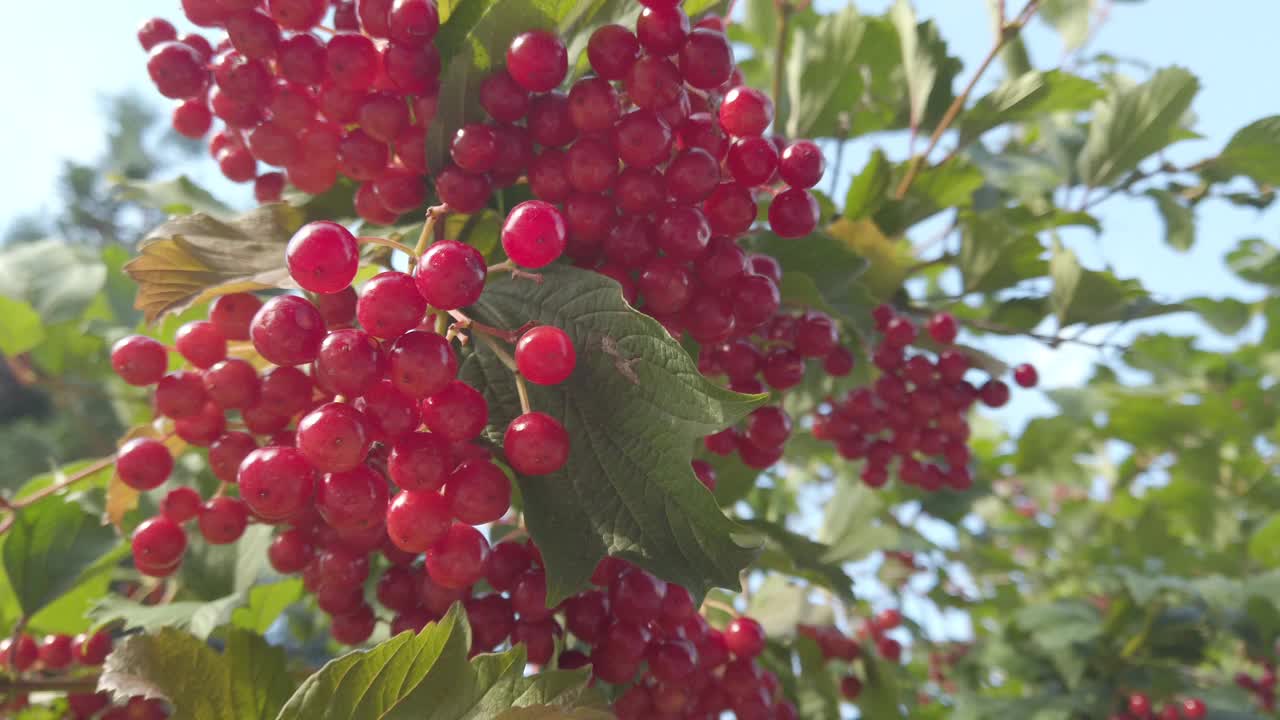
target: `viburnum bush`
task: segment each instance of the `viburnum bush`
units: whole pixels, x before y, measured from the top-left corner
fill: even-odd
[[[1193,245],[1198,203],[1219,200],[1264,210],[1273,202],[1280,123],[1269,117],[1241,130],[1214,156],[1185,163],[1164,149],[1186,138],[1196,78],[1178,67],[1123,79],[1114,60],[1071,55],[1061,69],[1032,69],[1020,33],[1032,21],[1061,27],[1070,50],[1090,13],[1032,0],[1019,10],[990,2],[999,33],[966,84],[937,30],[901,1],[883,17],[795,2],[461,0],[183,0],[170,19],[147,19],[137,33],[151,82],[172,104],[171,128],[203,143],[228,181],[252,184],[258,207],[240,215],[188,180],[124,183],[120,197],[170,215],[133,250],[87,260],[54,244],[0,252],[0,347],[16,386],[56,385],[67,408],[79,386],[98,387],[123,429],[109,456],[59,468],[1,496],[0,686],[6,717],[157,718],[1004,718],[1237,720],[1274,714],[1280,612],[1274,403],[1280,260],[1265,240],[1243,240],[1226,264],[1262,298],[1154,297],[1137,281],[1083,265],[1073,249],[1101,227],[1099,204],[1152,199],[1175,250]],[[1235,343],[1215,352],[1163,331],[1127,333],[1127,324],[1188,312]],[[1050,353],[1103,352],[1088,382],[1064,385]],[[877,146],[854,168],[850,143],[885,132],[906,136],[903,161]],[[1047,399],[1057,410],[1026,422],[997,411]],[[997,57],[1007,77],[978,96]]]

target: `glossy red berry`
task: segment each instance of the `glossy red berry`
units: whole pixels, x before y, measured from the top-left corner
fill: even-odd
[[[504,452],[510,466],[520,474],[535,476],[553,473],[561,469],[568,460],[570,445],[568,433],[559,422],[550,416],[540,412],[528,412],[512,420],[504,434]]]
[[[199,415],[204,409],[207,402],[207,397],[200,374],[186,371],[177,371],[163,376],[157,384],[154,396],[156,409],[162,415],[176,420]]]
[[[149,51],[155,46],[162,42],[177,40],[176,28],[169,22],[160,18],[153,18],[144,22],[137,31],[137,37],[143,49]]]
[[[1008,401],[1010,397],[1009,386],[1002,381],[993,379],[985,383],[979,390],[979,397],[984,404],[992,408],[998,408],[1004,406]]]
[[[99,631],[91,634],[83,633],[76,635],[72,642],[72,656],[77,663],[84,666],[97,666],[102,664],[111,651],[113,644],[111,635],[105,631]]]
[[[473,584],[483,577],[483,572],[489,552],[488,542],[482,533],[470,525],[454,524],[448,530],[445,535],[426,552],[426,569],[433,581],[446,588],[464,588]]]
[[[388,27],[392,41],[411,47],[424,47],[434,38],[440,27],[439,13],[433,0],[395,0],[388,15]]]
[[[504,70],[499,69],[487,77],[481,84],[479,90],[479,101],[482,108],[496,121],[509,123],[516,122],[525,116],[528,111],[530,103],[529,92],[522,87]]]
[[[459,309],[472,304],[478,300],[483,289],[488,270],[482,255],[473,247],[453,240],[445,240],[432,245],[420,260],[414,275],[419,292],[432,307],[443,310]]]
[[[314,496],[317,474],[306,460],[302,453],[294,448],[278,447],[268,447],[251,451],[243,460],[237,475],[240,496],[253,514],[258,518],[269,523],[281,522],[298,514],[308,507]]]
[[[205,369],[226,358],[227,348],[226,339],[211,321],[193,321],[180,327],[175,337],[175,347],[192,366]]]
[[[389,490],[385,479],[379,472],[366,465],[359,465],[351,470],[326,474],[316,486],[315,505],[321,516],[329,526],[343,533],[357,533],[369,530],[376,530],[384,524],[389,502]]]
[[[728,91],[725,95],[719,110],[720,123],[726,132],[734,136],[757,136],[762,134],[773,121],[774,109],[772,100],[764,93],[759,90],[745,86],[738,86]]]
[[[821,150],[814,141],[800,140],[790,144],[781,152],[778,169],[779,175],[787,184],[794,188],[813,188],[821,179],[825,169],[825,160]]]
[[[641,46],[649,53],[662,56],[672,55],[681,49],[690,33],[690,24],[688,16],[677,6],[669,7],[647,7],[642,11],[636,23],[636,35]]]
[[[1037,369],[1032,365],[1027,363],[1023,363],[1016,366],[1013,371],[1013,376],[1016,383],[1021,387],[1026,388],[1030,388],[1034,387],[1038,384],[1039,378]]]
[[[135,564],[143,574],[162,577],[169,575],[177,568],[185,551],[187,543],[186,535],[177,523],[163,516],[157,516],[143,522],[134,530],[131,540],[131,547]]]
[[[186,522],[196,516],[203,501],[198,491],[191,487],[179,486],[170,490],[160,504],[160,508],[162,515],[175,522],[181,524]]]
[[[640,55],[640,45],[636,36],[630,30],[620,25],[605,25],[594,31],[589,41],[587,50],[589,62],[597,75],[606,80],[622,80]]]
[[[954,316],[945,312],[940,312],[931,316],[927,324],[927,330],[931,338],[940,345],[951,345],[956,339],[958,332],[958,325]]]
[[[460,442],[474,439],[480,435],[488,421],[488,405],[483,395],[476,389],[462,381],[454,380],[438,392],[431,395],[423,402],[422,411],[423,422],[430,431],[438,434],[450,442]]]
[[[820,208],[816,199],[809,191],[798,188],[791,188],[777,194],[769,206],[768,215],[770,227],[778,236],[785,238],[800,238],[812,233],[816,228],[820,218]]]
[[[692,30],[683,46],[679,50],[679,67],[688,85],[703,90],[712,90],[721,86],[730,79],[734,63],[732,49],[724,33],[699,27]]]
[[[322,405],[302,418],[297,428],[297,447],[310,465],[320,472],[332,473],[352,470],[363,462],[368,451],[368,441],[363,415],[349,405],[335,402]]]
[[[276,365],[285,366],[306,364],[314,360],[325,335],[324,321],[317,309],[306,299],[291,295],[282,295],[271,299],[258,310],[251,323],[250,334],[254,347],[263,358]]]
[[[116,472],[124,483],[130,487],[142,491],[151,490],[163,484],[168,478],[174,466],[174,461],[168,449],[159,441],[147,438],[136,438],[123,445],[117,455]]]
[[[128,384],[136,386],[145,386],[157,383],[165,374],[168,364],[168,354],[163,344],[149,337],[138,335],[132,335],[119,340],[112,346],[111,359],[113,371]]]
[[[517,264],[529,268],[542,268],[555,260],[563,253],[567,240],[567,226],[564,217],[556,207],[544,201],[534,200],[520,203],[508,215],[501,232],[501,242],[509,258]]]
[[[541,385],[554,385],[565,381],[571,374],[576,363],[576,352],[573,344],[567,333],[557,327],[544,325],[532,328],[523,334],[516,345],[515,358],[519,372],[531,382]]]
[[[202,506],[197,518],[199,530],[206,542],[216,545],[233,543],[241,537],[248,524],[249,509],[241,499],[223,496],[211,499]]]
[[[486,460],[470,460],[458,465],[449,476],[445,487],[444,494],[454,518],[461,522],[473,525],[481,525],[499,520],[510,509],[511,487],[506,475],[494,464]]]
[[[523,32],[513,40],[506,53],[507,70],[515,81],[522,87],[531,92],[547,92],[559,85],[566,75],[568,68],[567,50],[559,38],[549,32],[538,30]]]
[[[385,369],[385,360],[379,343],[370,334],[354,329],[342,329],[329,332],[322,344],[313,368],[313,376],[320,386],[336,394],[354,398],[362,395],[383,377]]]
[[[396,338],[415,328],[421,323],[427,308],[427,301],[420,292],[420,283],[408,274],[394,271],[387,271],[373,277],[363,287],[356,306],[356,315],[364,330],[375,337],[386,339]]]
[[[432,491],[411,491],[405,490],[395,496],[386,510],[387,531],[393,543],[402,550],[413,553],[425,552],[446,536],[452,523],[452,514],[447,500],[439,493]]]
[[[724,638],[730,652],[739,658],[753,658],[757,656],[764,650],[765,634],[761,625],[752,618],[744,617],[739,617],[730,622],[724,632]]]
[[[165,41],[154,45],[149,52],[147,67],[150,77],[160,93],[168,98],[184,100],[197,97],[205,90],[209,82],[209,72],[205,67],[205,61],[194,48],[188,45],[173,41]]]

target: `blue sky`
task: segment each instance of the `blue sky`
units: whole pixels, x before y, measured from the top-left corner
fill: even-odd
[[[11,110],[0,116],[0,154],[11,168],[0,176],[0,227],[20,213],[56,206],[54,183],[62,158],[94,159],[102,150],[104,132],[101,97],[132,89],[166,107],[149,85],[134,30],[143,19],[156,15],[177,19],[179,0],[133,0],[111,3],[73,0],[61,3],[13,3],[5,10],[8,27],[40,30],[12,33],[0,47],[0,93]],[[1237,128],[1264,115],[1280,112],[1280,101],[1271,78],[1275,28],[1280,26],[1280,3],[1251,0],[1152,0],[1144,3],[1117,2],[1090,49],[1143,59],[1155,66],[1182,64],[1198,74],[1204,87],[1195,105],[1198,131],[1205,137],[1170,154],[1175,161],[1189,161],[1217,151]],[[1163,228],[1150,203],[1122,199],[1099,208],[1105,234],[1074,238],[1074,244],[1087,264],[1096,267],[1108,261],[1121,276],[1136,276],[1160,296],[1173,298],[1204,294],[1256,297],[1257,291],[1233,280],[1222,264],[1222,254],[1240,238],[1257,234],[1275,241],[1280,225],[1276,209],[1262,215],[1207,202],[1199,209],[1199,243],[1190,253],[1176,253],[1163,246]],[[917,0],[918,16],[937,19],[951,50],[971,71],[990,45],[991,31],[985,0]],[[1000,342],[1011,360],[1032,359],[1042,366],[1048,384],[1071,384],[1084,375],[1094,352],[1070,348],[1051,352],[1032,342]],[[1055,34],[1039,23],[1027,30],[1032,59],[1040,67],[1054,64],[1063,55]],[[248,203],[248,189],[219,182],[213,161],[203,159],[188,172],[215,185],[219,194],[234,202]],[[901,138],[878,138],[852,147],[845,166],[854,172],[876,141],[900,158],[906,150]],[[1042,402],[1016,403],[1010,419],[1046,409]],[[882,12],[893,0],[862,0],[857,4],[866,12]],[[1196,333],[1202,326],[1184,318],[1165,325]],[[1000,78],[998,65],[979,88],[988,88]],[[840,7],[839,1],[819,0],[819,8]]]

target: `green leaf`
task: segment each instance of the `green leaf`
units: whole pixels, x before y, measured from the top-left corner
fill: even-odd
[[[868,267],[868,262],[849,242],[821,230],[799,240],[783,239],[770,232],[761,231],[752,237],[749,244],[754,250],[775,257],[785,268],[780,289],[784,302],[802,307],[814,307],[830,313],[849,327],[865,332],[870,332],[869,316],[874,301],[859,278]]]
[[[895,548],[899,534],[896,529],[876,523],[876,517],[887,507],[879,494],[861,483],[841,479],[836,486],[836,495],[825,507],[823,523],[817,539],[827,546],[827,556],[831,561],[843,563],[860,561],[875,550]]]
[[[275,288],[296,288],[285,267],[284,248],[305,217],[303,210],[284,204],[274,204],[261,207],[226,221],[202,214],[177,217],[155,228],[139,246],[139,255],[125,265],[124,270],[138,285],[137,307],[144,311],[147,322],[225,294]]]
[[[1195,241],[1195,220],[1194,211],[1189,207],[1179,202],[1176,195],[1166,190],[1148,189],[1145,194],[1153,199],[1164,222],[1166,230],[1166,244],[1175,249],[1181,251],[1189,250]]]
[[[1049,264],[1042,258],[1044,248],[1036,237],[1008,224],[1001,216],[990,213],[966,213],[961,215],[962,239],[958,265],[964,280],[965,291],[989,292],[1013,286],[1024,280],[1044,276],[1049,273]]]
[[[789,107],[785,120],[787,137],[832,137],[840,134],[841,114],[847,114],[856,105],[863,90],[861,73],[850,71],[862,47],[869,25],[851,2],[836,12],[825,16],[812,28],[800,27],[794,32],[787,49],[785,94]]]
[[[14,356],[29,351],[45,340],[45,331],[39,315],[31,305],[23,301],[0,295],[0,354]]]
[[[959,143],[965,145],[992,128],[1002,124],[1023,122],[1048,113],[1083,111],[1104,95],[1103,90],[1090,80],[1058,70],[1045,72],[1033,71],[1005,81],[993,91],[979,99],[972,108],[966,111],[958,124],[960,136]]]
[[[1241,241],[1226,257],[1227,266],[1237,275],[1246,281],[1273,286],[1280,286],[1280,248],[1259,238],[1248,238]]]
[[[833,557],[826,546],[795,533],[778,524],[763,520],[746,520],[742,523],[768,537],[764,554],[758,564],[765,568],[804,578],[823,586],[849,602],[854,602],[853,581],[840,566],[839,560]]]
[[[120,197],[147,207],[160,210],[171,215],[184,215],[198,212],[216,216],[224,216],[232,214],[232,209],[184,175],[169,180],[146,181],[117,178],[117,191]]]
[[[816,624],[808,617],[813,610],[808,600],[810,589],[804,585],[777,574],[766,574],[759,588],[752,593],[749,600],[746,614],[760,623],[769,639],[795,635],[797,624],[806,622]]]
[[[225,653],[220,654],[196,637],[174,629],[166,629],[154,634],[134,635],[117,642],[103,669],[98,686],[112,691],[121,698],[139,695],[167,699],[174,707],[173,720],[271,720],[288,698],[292,685],[287,671],[284,650],[270,646],[259,636],[240,630],[232,630],[228,636]]]
[[[1050,276],[1054,280],[1048,303],[1058,319],[1061,328],[1078,323],[1099,324],[1136,319],[1179,310],[1180,306],[1161,306],[1152,302],[1137,280],[1121,280],[1110,272],[1087,270],[1081,266],[1074,252],[1059,246],[1055,247],[1050,262]]]
[[[877,653],[870,652],[864,647],[861,660],[865,677],[863,690],[858,701],[858,706],[864,717],[880,719],[901,718],[898,682],[894,674],[896,667],[880,658]]]
[[[541,284],[521,279],[493,278],[469,314],[473,319],[499,328],[518,328],[529,322],[559,326],[574,340],[579,360],[572,376],[558,387],[530,387],[532,406],[561,420],[573,441],[567,467],[544,477],[518,477],[528,526],[546,561],[549,603],[554,604],[584,587],[598,561],[607,554],[624,556],[700,597],[712,585],[736,587],[739,570],[751,559],[753,538],[721,513],[712,495],[697,481],[690,467],[694,442],[735,422],[763,401],[764,397],[739,395],[712,384],[698,373],[694,362],[659,323],[627,306],[616,282],[592,272],[560,266],[545,269]],[[521,412],[511,372],[482,344],[464,364],[459,376],[487,393],[490,423],[487,435],[496,445],[510,420]]]
[[[861,172],[853,178],[845,200],[842,216],[851,220],[867,217],[874,213],[886,200],[892,178],[891,168],[882,149],[876,148]]]
[[[118,539],[112,527],[102,525],[79,505],[54,495],[25,508],[18,513],[12,528],[4,538],[2,551],[4,569],[23,615],[31,616],[69,591],[100,569],[97,565],[118,546]]]
[[[102,288],[106,279],[106,269],[99,256],[85,249],[74,247],[60,241],[51,239],[19,244],[0,250],[0,296],[27,303],[35,310],[46,325],[79,319]]]
[[[937,76],[938,71],[934,59],[922,41],[917,23],[915,12],[909,0],[897,0],[890,10],[888,15],[898,33],[902,57],[902,66],[907,87],[910,112],[910,125],[914,129],[919,127]]]
[[[1040,5],[1040,12],[1043,18],[1060,32],[1066,50],[1070,51],[1080,48],[1088,39],[1090,31],[1090,20],[1095,4],[1095,0],[1043,0]]]
[[[1144,159],[1177,140],[1181,122],[1199,89],[1199,81],[1185,69],[1174,67],[1161,70],[1145,83],[1135,86],[1113,88],[1107,97],[1095,103],[1093,120],[1090,124],[1088,137],[1077,161],[1077,168],[1082,181],[1092,188],[1117,182]]]
[[[1251,535],[1248,542],[1248,553],[1253,560],[1268,566],[1280,566],[1280,515],[1274,515]]]
[[[586,672],[545,672],[533,677],[524,678],[525,658],[523,645],[500,655],[480,655],[468,662],[470,635],[460,603],[438,622],[432,623],[418,634],[402,633],[369,650],[353,652],[334,660],[303,682],[278,716],[278,720],[346,720],[350,718],[380,718],[386,720],[487,720],[510,708],[529,706],[592,706],[599,701],[585,689]]]
[[[1043,155],[1009,150],[996,154],[989,152],[980,143],[972,146],[965,153],[969,160],[982,171],[984,177],[990,185],[1031,204],[1042,198],[1064,183],[1065,179],[1055,162]]]
[[[232,623],[237,626],[259,634],[266,633],[288,606],[302,599],[304,591],[301,579],[291,578],[280,582],[257,585],[249,590],[247,603],[243,607],[235,608],[232,614]]]
[[[1192,298],[1181,303],[1201,316],[1204,321],[1219,332],[1228,335],[1233,335],[1240,332],[1248,323],[1251,317],[1251,311],[1249,305],[1239,300],[1232,298],[1215,299],[1211,298]]]
[[[1216,160],[1212,161],[1211,167],[1233,174],[1246,175],[1260,185],[1280,186],[1280,114],[1261,119],[1241,129],[1234,135]]]

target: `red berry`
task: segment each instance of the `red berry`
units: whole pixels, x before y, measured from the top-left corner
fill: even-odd
[[[122,446],[117,456],[116,471],[123,482],[130,487],[142,491],[148,491],[160,486],[167,480],[174,466],[174,461],[169,451],[163,443],[149,438],[135,438]]]
[[[236,541],[241,537],[248,523],[248,508],[241,499],[223,496],[211,499],[201,507],[197,520],[201,534],[209,544],[228,544]]]
[[[76,662],[84,666],[96,666],[102,664],[111,651],[113,643],[111,635],[105,631],[99,631],[92,634],[82,633],[77,635],[72,641],[72,655]]]
[[[351,470],[326,474],[316,488],[315,505],[321,516],[329,526],[344,533],[357,532],[379,528],[384,524],[388,508],[388,486],[382,475],[366,465],[360,465]]]
[[[556,207],[546,202],[535,200],[520,203],[509,214],[501,232],[502,245],[511,260],[524,267],[537,269],[548,265],[563,253],[567,240],[567,229],[565,219]]]
[[[452,519],[448,501],[439,493],[432,491],[406,491],[399,492],[392,500],[386,511],[386,523],[388,535],[397,547],[408,552],[417,553],[425,552],[448,534]]]
[[[249,328],[255,314],[262,305],[262,301],[250,293],[235,293],[220,296],[214,300],[210,307],[209,318],[227,340],[250,340]]]
[[[621,115],[621,105],[618,95],[608,80],[601,77],[589,77],[576,81],[568,94],[568,107],[571,120],[577,129],[584,132],[602,131],[611,128]]]
[[[339,33],[330,39],[327,46],[326,64],[327,76],[338,87],[350,90],[365,90],[372,86],[377,75],[380,62],[380,57],[377,49],[372,40],[362,35],[353,33]]]
[[[262,357],[274,364],[284,366],[307,364],[314,360],[325,335],[324,321],[316,307],[303,298],[291,295],[282,295],[271,299],[258,310],[251,323],[250,334],[254,347]]]
[[[191,365],[203,369],[208,368],[226,357],[227,347],[226,340],[214,324],[208,321],[195,321],[186,324],[179,328],[175,337],[175,347]]]
[[[522,33],[513,40],[506,53],[507,70],[518,84],[530,92],[547,92],[559,85],[566,75],[568,67],[567,51],[563,43],[554,35],[545,31],[535,30]]]
[[[666,107],[677,101],[683,88],[683,80],[677,67],[667,58],[653,55],[645,55],[631,65],[626,77],[624,85],[630,100],[643,109],[656,110]]]
[[[452,349],[444,337],[433,332],[411,331],[399,336],[388,349],[388,377],[399,391],[411,397],[421,398],[434,394],[444,388],[457,374],[457,359]]]
[[[162,18],[152,18],[141,25],[137,32],[137,37],[143,49],[149,51],[161,42],[172,41],[177,37],[176,30],[172,24]]]
[[[161,513],[170,520],[180,524],[184,523],[196,516],[203,501],[198,491],[193,488],[182,486],[171,489],[160,503]]]
[[[281,28],[298,32],[304,32],[311,29],[321,22],[328,8],[328,3],[323,0],[268,0],[268,9],[272,18]]]
[[[573,344],[567,333],[553,326],[537,326],[524,333],[516,345],[515,358],[519,372],[531,382],[541,385],[554,385],[565,381],[571,375],[576,363],[576,352]]]
[[[1139,693],[1134,693],[1128,699],[1128,707],[1129,713],[1142,720],[1149,718],[1151,711],[1151,704],[1150,700],[1146,695]]]
[[[376,337],[386,339],[396,338],[414,329],[421,323],[426,310],[426,301],[420,292],[421,285],[406,273],[388,271],[379,274],[366,283],[357,301],[356,312],[358,320],[365,331]]]
[[[843,697],[851,702],[857,700],[861,694],[863,687],[861,680],[854,675],[849,675],[842,678],[840,682],[840,690]]]
[[[774,109],[772,100],[762,91],[745,86],[738,86],[728,91],[725,95],[719,110],[720,123],[731,136],[760,136],[773,121]]]
[[[424,47],[435,37],[440,25],[439,15],[434,0],[396,0],[392,6],[388,15],[388,24],[391,40],[411,47]]]
[[[628,113],[619,120],[614,129],[614,143],[616,147],[616,156],[630,167],[652,168],[669,159],[670,150],[673,140],[673,135],[669,126],[660,116],[649,110],[639,109]]]
[[[958,325],[953,315],[945,312],[940,312],[931,316],[927,324],[927,330],[932,339],[941,345],[950,345],[954,342],[958,333]]]
[[[489,552],[489,545],[483,534],[470,525],[455,524],[450,527],[445,536],[426,551],[426,567],[432,581],[446,588],[464,588],[473,584],[483,577],[483,571]]]
[[[493,129],[487,125],[472,123],[459,128],[455,134],[450,146],[450,155],[456,165],[467,173],[479,174],[487,172],[493,168],[498,158],[498,144],[497,137]]]
[[[622,80],[639,56],[640,46],[637,38],[630,30],[620,25],[605,25],[594,31],[589,41],[587,50],[589,62],[597,75],[606,80]]]
[[[205,66],[205,61],[196,50],[188,45],[173,41],[165,41],[153,46],[149,53],[147,67],[150,76],[160,93],[168,98],[184,100],[197,97],[203,93],[209,83],[209,73]]]
[[[320,471],[328,473],[345,472],[356,468],[363,462],[368,450],[368,441],[362,414],[347,404],[334,402],[322,405],[302,418],[297,427],[297,446],[310,465]]]
[[[982,402],[989,407],[994,408],[998,408],[1004,406],[1009,401],[1010,393],[1008,386],[1002,381],[992,379],[985,383],[979,390],[979,396]]]
[[[313,370],[314,379],[322,388],[347,397],[356,397],[362,395],[383,377],[385,369],[385,361],[378,341],[363,331],[352,329],[344,329],[330,332],[322,343]]]
[[[175,107],[172,117],[172,124],[175,131],[188,138],[199,139],[207,134],[212,125],[213,115],[207,104],[201,99],[190,99],[182,102]]]
[[[679,67],[687,83],[692,87],[704,90],[712,90],[722,85],[730,79],[734,63],[732,49],[724,33],[699,27],[692,30],[683,46],[679,50]]]
[[[703,210],[714,234],[732,237],[739,235],[749,229],[757,216],[756,204],[749,190],[733,182],[725,182],[714,189],[704,202]]]
[[[472,304],[479,299],[487,274],[487,268],[483,256],[474,247],[455,241],[447,240],[433,244],[422,257],[415,271],[415,278],[419,292],[432,307],[443,310],[459,309]]]
[[[119,340],[112,346],[111,361],[114,372],[130,385],[145,386],[157,383],[164,376],[168,363],[167,351],[163,344],[149,337],[138,335],[132,335]]]
[[[68,667],[72,661],[72,637],[64,634],[52,634],[46,636],[38,646],[38,658],[46,670],[58,670]]]
[[[1015,381],[1020,387],[1027,388],[1035,387],[1038,383],[1039,378],[1037,369],[1032,365],[1027,363],[1023,363],[1016,366],[1013,371],[1013,376]]]
[[[237,476],[241,498],[257,518],[269,523],[278,523],[299,514],[309,506],[315,493],[316,473],[308,463],[301,452],[293,448],[268,447],[254,450],[247,454],[240,466]]]
[[[470,460],[461,464],[449,475],[444,493],[454,518],[469,525],[480,525],[497,521],[510,509],[511,487],[506,475],[494,463],[484,460]]]
[[[450,442],[460,442],[474,439],[480,435],[488,421],[488,405],[483,395],[474,388],[462,381],[454,380],[438,392],[431,395],[423,402],[422,413],[423,422],[432,433],[437,433]]]
[[[821,150],[813,141],[801,140],[790,144],[782,151],[779,162],[778,171],[783,181],[794,188],[812,188],[820,181],[825,169],[825,160]]]
[[[524,117],[530,106],[529,93],[522,87],[503,69],[499,69],[485,79],[481,84],[479,90],[479,102],[491,118],[500,122],[513,123]]]
[[[1207,715],[1207,708],[1205,702],[1198,698],[1190,698],[1181,702],[1183,716],[1188,720],[1203,720]]]
[[[640,44],[647,52],[661,56],[673,55],[682,48],[690,32],[690,24],[688,16],[677,6],[670,7],[647,7],[642,11],[636,23],[636,34]]]
[[[792,188],[776,194],[768,210],[769,224],[774,233],[783,238],[801,238],[811,233],[816,229],[820,216],[820,208],[816,199],[809,191],[798,188]]]
[[[512,420],[504,434],[504,452],[510,466],[520,474],[535,476],[553,473],[561,469],[569,458],[569,436],[563,426],[552,417],[540,412],[528,412]]]
[[[762,626],[752,618],[744,617],[739,617],[730,622],[724,633],[725,642],[729,650],[738,658],[753,658],[757,656],[764,650],[765,636]]]
[[[131,542],[132,553],[138,569],[145,574],[162,577],[171,574],[177,567],[185,551],[187,543],[186,535],[177,523],[163,516],[157,516],[143,522],[133,532]]]
[[[154,396],[155,405],[158,413],[175,420],[197,416],[204,410],[207,401],[207,397],[200,374],[184,371],[177,371],[163,376],[157,384]]]

